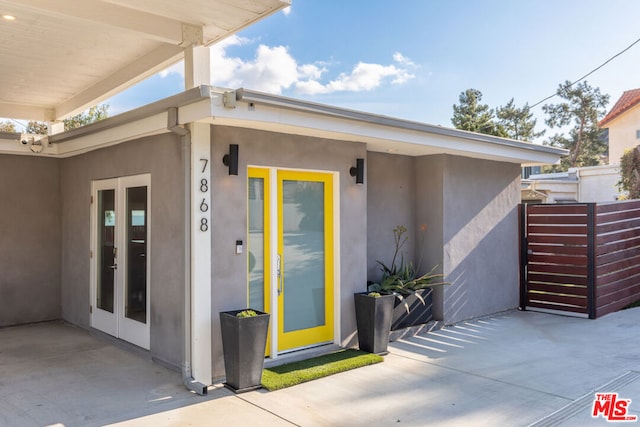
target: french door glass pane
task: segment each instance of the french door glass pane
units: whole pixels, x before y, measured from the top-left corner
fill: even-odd
[[[324,183],[307,181],[283,180],[283,220],[284,294],[284,331],[289,332],[325,325],[325,259],[324,236]]]
[[[264,178],[249,178],[248,196],[249,204],[249,228],[248,249],[249,257],[248,261],[249,265],[249,307],[262,311],[264,311],[264,222]]]
[[[98,191],[98,239],[97,246],[99,266],[97,278],[97,308],[113,313],[114,311],[114,282],[116,265],[115,250],[115,227],[116,223],[115,208],[115,190],[110,189]]]
[[[126,220],[127,264],[125,292],[125,317],[146,324],[147,314],[146,305],[147,297],[147,229],[148,225],[147,204],[147,186],[141,187],[131,187],[126,189]]]

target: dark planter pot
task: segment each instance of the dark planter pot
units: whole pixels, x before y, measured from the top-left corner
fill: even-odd
[[[402,301],[396,297],[394,305],[391,330],[396,330],[419,325],[427,323],[433,319],[433,289],[430,288],[416,291],[424,301],[424,305],[419,298],[414,295],[404,296]],[[407,313],[407,306],[409,310]]]
[[[359,347],[363,351],[378,354],[388,354],[387,349],[392,318],[393,310],[393,302],[396,296],[390,295],[382,295],[379,297],[371,297],[367,295],[369,293],[356,293],[354,296]]]
[[[263,370],[270,314],[254,310],[259,315],[254,317],[239,318],[235,315],[243,310],[235,311],[221,312],[220,317],[226,378],[225,386],[237,393],[253,390],[261,387],[262,370]]]

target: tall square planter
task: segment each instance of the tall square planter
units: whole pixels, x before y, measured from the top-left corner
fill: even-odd
[[[236,316],[241,310],[220,312],[220,317],[226,380],[225,386],[237,393],[253,390],[261,387],[262,370],[263,370],[267,337],[270,315],[256,310],[257,316],[240,318]]]
[[[359,347],[363,351],[378,354],[388,354],[387,349],[393,312],[394,295],[382,295],[378,297],[369,296],[368,293],[356,293],[354,296]]]

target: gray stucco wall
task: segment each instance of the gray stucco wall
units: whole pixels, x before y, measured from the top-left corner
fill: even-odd
[[[180,139],[171,133],[132,141],[62,160],[61,167],[62,215],[62,317],[69,322],[89,328],[90,320],[89,308],[90,302],[90,209],[91,181],[147,173],[151,173],[151,229],[150,302],[151,356],[174,366],[180,366],[183,346],[184,252],[184,178],[182,170],[182,156]]]
[[[436,288],[434,300],[434,317],[450,323],[513,308],[518,305],[518,222],[516,210],[519,202],[519,184],[520,170],[519,165],[447,155],[421,157],[416,159],[418,196],[416,202],[417,215],[427,218],[429,224],[439,224],[439,227],[429,227],[430,236],[425,253],[430,265],[440,265],[451,285]]]
[[[368,265],[369,277],[377,277],[376,259],[388,260],[391,256],[385,254],[393,251],[393,237],[390,231],[395,225],[404,224],[410,229],[409,238],[415,242],[415,249],[407,251],[405,259],[414,261],[422,266],[421,272],[425,272],[437,265],[439,272],[444,272],[451,285],[436,288],[434,296],[434,317],[450,323],[513,308],[518,305],[518,229],[517,206],[519,198],[520,166],[514,164],[446,155],[426,156],[415,158],[375,153],[368,153]],[[388,233],[381,246],[379,236]]]
[[[445,315],[444,320],[450,323],[517,307],[519,295],[518,223],[517,208],[520,198],[520,168],[518,164],[505,163],[451,156],[442,156],[444,174],[443,235],[443,261],[444,271],[452,285],[444,288],[443,308]]]
[[[247,240],[247,166],[275,167],[339,172],[339,219],[341,238],[339,243],[341,267],[339,271],[340,283],[336,290],[340,312],[334,321],[340,321],[341,330],[340,342],[344,345],[356,344],[353,293],[366,290],[366,237],[367,231],[366,208],[366,183],[358,186],[348,172],[357,157],[366,158],[365,144],[343,142],[245,129],[214,126],[212,132],[212,302],[213,376],[218,379],[224,375],[219,318],[220,311],[244,308],[247,304],[247,254],[239,255],[234,254],[235,240]],[[239,144],[239,176],[230,176],[221,159],[228,151],[228,144]]]
[[[415,192],[415,162],[413,157],[370,152],[367,156],[367,239],[367,280],[375,281],[379,280],[381,275],[380,267],[376,261],[378,260],[390,266],[395,247],[393,229],[399,225],[407,226],[409,239],[404,247],[405,261],[414,260],[416,238],[415,234],[416,212],[414,208]]]
[[[61,254],[59,165],[58,160],[25,156],[7,155],[0,155],[0,198],[2,209],[0,216],[0,287],[0,326],[4,326],[57,319],[60,319],[60,258]]]

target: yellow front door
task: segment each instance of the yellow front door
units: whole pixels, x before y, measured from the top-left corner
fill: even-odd
[[[248,240],[249,266],[248,282],[250,306],[272,313],[272,328],[278,332],[273,343],[278,352],[311,346],[333,341],[334,315],[333,299],[334,295],[334,232],[333,175],[325,173],[257,168],[249,168],[249,236]]]
[[[278,254],[280,260],[278,282],[278,351],[303,347],[332,340],[333,336],[333,175],[313,172],[278,171]]]

